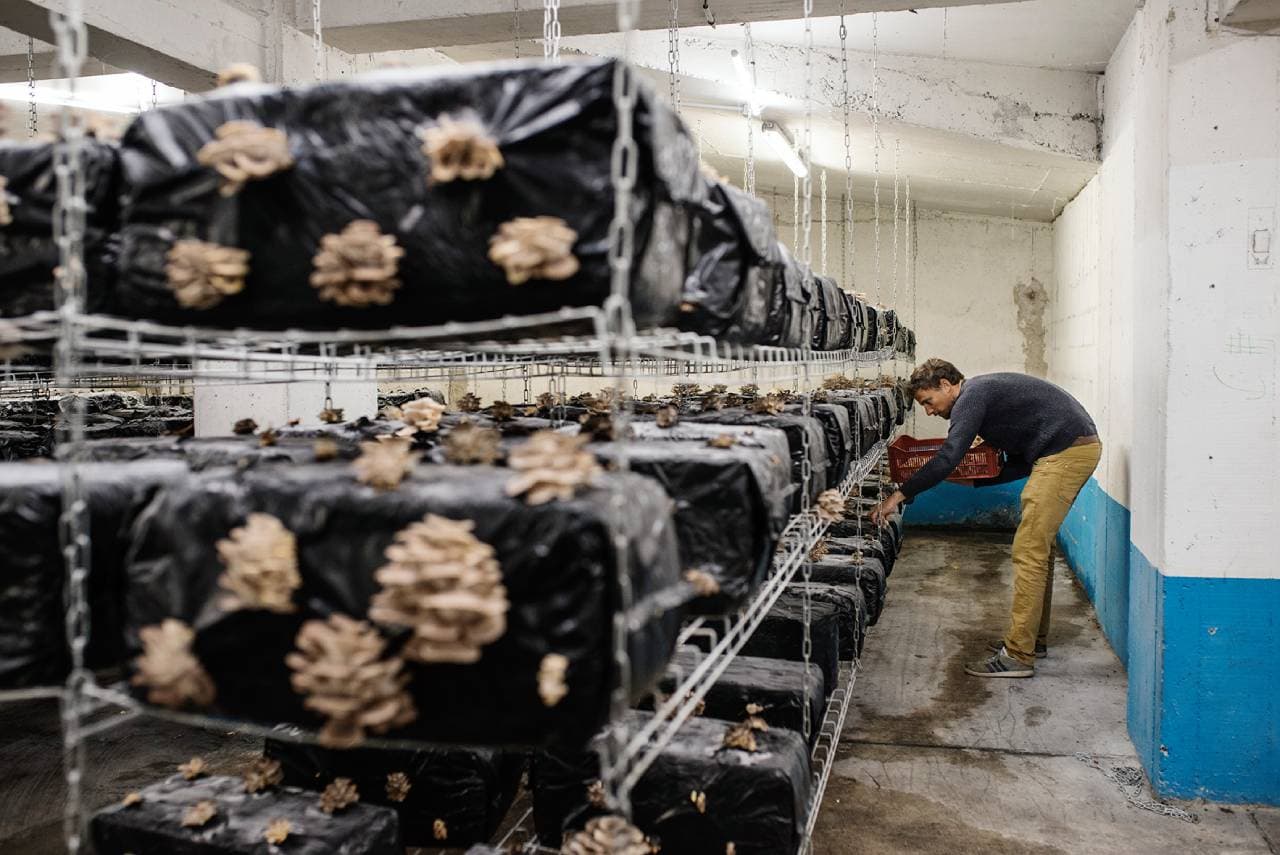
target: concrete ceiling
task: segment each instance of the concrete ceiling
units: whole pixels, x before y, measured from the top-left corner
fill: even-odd
[[[896,171],[905,205],[906,181],[911,180],[911,201],[923,208],[1048,222],[1053,220],[1095,173],[1098,164],[1052,153],[1020,149],[959,134],[884,120],[879,123],[880,203],[891,207]],[[701,143],[703,160],[737,185],[742,186],[747,152],[747,119],[726,110],[687,106],[681,114]],[[814,194],[818,193],[818,172],[826,169],[831,201],[843,196],[845,184],[845,155],[842,120],[817,116],[813,123]],[[851,115],[850,137],[855,201],[871,202],[874,198],[876,149],[871,119],[864,114]],[[753,127],[757,192],[761,195],[775,192],[786,198],[793,192],[793,175],[762,138],[757,118]],[[797,138],[803,133],[803,106],[791,105],[787,108],[770,107],[763,117],[778,120]],[[698,81],[686,81],[683,92],[686,102],[711,104],[715,87]],[[651,73],[654,85],[662,86],[663,77]]]
[[[1028,0],[992,6],[963,6],[880,13],[874,17],[880,51],[892,54],[933,57],[1025,67],[1102,72],[1142,0]],[[754,39],[777,44],[803,45],[805,28],[801,20],[755,22],[752,26]],[[849,50],[871,51],[873,46],[873,16],[863,14],[846,16]],[[813,19],[812,26],[815,47],[839,48],[838,16]],[[703,27],[686,28],[690,37],[741,39],[741,27]]]

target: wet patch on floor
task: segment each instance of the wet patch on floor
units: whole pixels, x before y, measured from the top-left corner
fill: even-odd
[[[827,789],[827,804],[819,818],[815,835],[815,852],[821,855],[856,855],[898,853],[918,853],[922,855],[957,855],[964,853],[991,855],[1066,855],[1067,850],[1035,844],[980,828],[966,822],[964,813],[947,804],[903,791],[879,787],[873,780],[856,780],[833,777]]]

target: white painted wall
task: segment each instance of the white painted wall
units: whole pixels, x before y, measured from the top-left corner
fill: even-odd
[[[1034,369],[1035,348],[1028,354],[1023,345],[1036,339],[1034,331],[1028,338],[1019,328],[1015,289],[1038,281],[1050,294],[1054,278],[1053,225],[1017,219],[916,210],[912,214],[910,260],[908,255],[905,190],[899,192],[898,250],[894,251],[893,187],[891,177],[881,195],[879,286],[877,290],[875,216],[873,206],[855,205],[852,252],[846,252],[843,213],[838,202],[831,203],[828,233],[828,272],[844,285],[900,311],[906,323],[917,332],[917,361],[935,356],[950,360],[968,376],[999,371],[1026,371]],[[799,244],[791,227],[793,204],[790,196],[766,199],[781,213],[777,223],[779,237],[791,247]],[[914,436],[945,436],[947,421],[917,413]],[[815,268],[821,273],[821,219],[816,212],[812,236]],[[1050,315],[1046,311],[1043,321],[1047,330]]]
[[[1162,566],[1163,544],[1168,341],[1167,318],[1169,288],[1165,175],[1168,121],[1165,92],[1168,62],[1167,39],[1161,39],[1160,28],[1166,10],[1157,13],[1150,8],[1136,16],[1108,65],[1104,89],[1103,162],[1098,174],[1066,208],[1054,227],[1055,278],[1049,309],[1049,378],[1077,396],[1094,416],[1104,441],[1104,456],[1095,477],[1108,495],[1132,511],[1132,540],[1155,565]]]
[[[1103,162],[1098,174],[1066,208],[1054,225],[1055,276],[1048,319],[1049,379],[1074,394],[1092,414],[1104,440],[1104,454],[1095,477],[1109,495],[1126,507],[1130,506],[1130,469],[1134,438],[1135,399],[1133,394],[1135,251],[1135,102],[1139,60],[1138,27],[1129,28],[1109,65],[1104,99]]]
[[[1107,73],[1103,168],[1066,210],[1055,226],[1056,279],[1050,313],[1050,378],[1077,394],[1098,418],[1106,449],[1098,478],[1105,491],[1132,510],[1132,540],[1165,575],[1280,579],[1280,570],[1267,539],[1259,537],[1280,514],[1280,395],[1280,257],[1263,269],[1249,266],[1250,216],[1258,217],[1275,232],[1280,201],[1280,40],[1205,33],[1203,11],[1191,0],[1149,2],[1118,48]]]
[[[1170,27],[1173,45],[1169,81],[1169,263],[1171,296],[1169,318],[1168,468],[1165,575],[1280,579],[1280,568],[1271,539],[1263,536],[1280,516],[1280,407],[1277,394],[1280,303],[1280,252],[1273,251],[1268,266],[1251,266],[1249,250],[1250,214],[1254,211],[1274,238],[1280,195],[1280,39],[1206,33],[1192,0],[1178,0]]]

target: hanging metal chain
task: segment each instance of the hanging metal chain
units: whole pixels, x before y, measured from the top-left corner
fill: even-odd
[[[827,215],[828,197],[827,174],[824,168],[820,174],[820,268],[823,275],[828,275],[828,220]]]
[[[880,336],[879,331],[882,326],[880,306],[881,298],[881,232],[880,201],[880,148],[878,96],[878,14],[872,13],[872,72],[870,105],[873,143],[873,213],[875,302],[877,306],[876,350],[880,345]],[[881,367],[877,361],[877,371]]]
[[[638,99],[637,78],[631,62],[639,0],[617,0],[617,23],[623,46],[613,77],[612,98],[618,126],[611,153],[610,175],[615,208],[610,226],[609,261],[612,291],[606,301],[601,337],[604,343],[602,364],[621,366],[615,373],[615,391],[612,416],[619,435],[626,435],[630,406],[622,400],[634,349],[634,327],[629,296],[635,248],[634,223],[630,215],[638,168],[638,149],[634,136],[634,116]],[[630,553],[625,524],[628,514],[626,491],[619,486],[610,492],[610,512],[619,598],[612,625],[613,655],[617,676],[612,688],[610,708],[612,726],[601,757],[602,769],[610,769],[612,774],[601,775],[610,808],[629,815],[630,801],[627,770],[613,768],[626,732],[620,725],[630,705],[631,664],[628,648],[628,620],[632,603],[630,576]],[[624,443],[615,462],[618,470],[625,472],[630,466]]]
[[[72,394],[60,442],[70,449],[61,470],[63,510],[60,520],[60,536],[66,571],[64,595],[66,636],[69,648],[70,668],[62,701],[63,755],[66,790],[63,819],[67,850],[73,855],[80,851],[84,826],[82,791],[85,757],[82,718],[85,714],[86,690],[93,678],[85,664],[85,650],[90,630],[90,616],[87,599],[90,553],[87,495],[80,468],[85,432],[84,397]],[[83,234],[86,211],[82,154],[84,135],[84,118],[69,106],[75,98],[77,82],[87,55],[87,34],[83,19],[82,0],[66,0],[64,14],[50,13],[58,71],[68,82],[69,97],[60,110],[61,138],[54,148],[54,170],[57,181],[57,200],[53,220],[53,233],[59,254],[59,265],[55,269],[56,299],[62,325],[55,351],[55,371],[59,387],[73,388],[77,374],[75,321],[84,304]]]
[[[801,225],[800,214],[800,181],[799,177],[793,174],[793,217],[792,221],[793,235],[793,244],[792,248],[796,255],[797,259],[801,259],[800,252],[801,245],[800,234]]]
[[[813,0],[803,0],[805,60],[805,152],[806,172],[804,178],[804,241],[805,277],[811,290],[813,286],[812,253],[812,140],[813,94],[812,64],[813,60],[813,35],[812,26]],[[803,450],[801,511],[804,521],[802,528],[805,544],[802,567],[804,585],[802,595],[803,626],[802,657],[806,674],[812,659],[812,639],[811,634],[812,602],[810,584],[812,576],[811,548],[814,544],[814,530],[815,520],[811,512],[811,476],[809,458],[809,430],[802,431]],[[803,682],[803,734],[807,742],[814,726],[810,710],[811,686],[806,678]],[[803,363],[802,415],[812,417],[812,391],[810,387],[809,364],[807,357]],[[807,341],[802,344],[806,356],[812,342]]]
[[[712,28],[716,28],[716,18],[714,13],[710,6],[710,0],[703,0],[702,7],[706,24]]]
[[[158,106],[158,89],[156,80],[151,80],[151,108],[154,109]]]
[[[514,17],[513,22],[513,36],[514,58],[518,60],[521,58],[520,38],[520,9],[519,0],[513,0]]]
[[[323,81],[326,76],[326,63],[325,50],[322,33],[321,0],[312,0],[313,38],[314,64],[314,74],[317,82]]]
[[[897,305],[899,270],[899,222],[900,200],[900,140],[895,140],[895,148],[893,165],[894,173],[893,230],[892,257],[893,266],[891,295],[889,305],[896,310]]]
[[[811,238],[812,218],[812,154],[813,74],[812,69],[813,47],[812,17],[813,0],[803,0],[804,22],[805,99],[804,140],[804,153],[806,172],[802,180],[803,185],[804,223],[803,248],[801,256],[806,267],[805,274],[806,280],[811,286],[812,274],[812,242]]]
[[[544,0],[544,24],[543,28],[544,48],[544,59],[555,62],[560,62],[560,49],[561,27],[559,18],[560,0]]]
[[[753,113],[754,104],[748,103],[746,111],[747,115],[747,147],[744,186],[748,193],[756,194],[756,168],[754,150],[754,135],[755,117]],[[744,49],[746,62],[752,85],[751,97],[754,98],[754,93],[756,74],[756,64],[751,24],[748,22],[743,24],[745,39]]]
[[[850,100],[847,40],[848,32],[845,20],[845,0],[841,0],[839,31],[842,74],[842,102],[845,160],[845,213],[844,235],[845,288],[853,289],[855,252],[854,233],[853,168],[850,122]]]
[[[34,138],[38,131],[38,120],[36,96],[36,89],[34,67],[34,39],[29,37],[27,51],[27,65],[29,101],[28,110],[28,136]]]
[[[681,107],[679,74],[680,76],[679,33],[679,23],[678,0],[670,0],[670,13],[668,25],[668,53],[670,100],[674,110],[679,114]]]

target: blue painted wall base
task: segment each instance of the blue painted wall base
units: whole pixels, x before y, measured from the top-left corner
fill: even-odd
[[[1280,804],[1280,596],[1280,579],[1232,579],[1164,576],[1130,540],[1130,513],[1091,480],[1075,504],[1058,538],[1064,554],[1094,602],[1101,625],[1129,672],[1128,722],[1130,735],[1158,793],[1174,797]]]
[[[944,482],[918,496],[905,510],[904,523],[914,526],[963,526],[1015,530],[1020,518],[1020,495],[1026,479],[1009,483],[979,488],[951,482]]]

